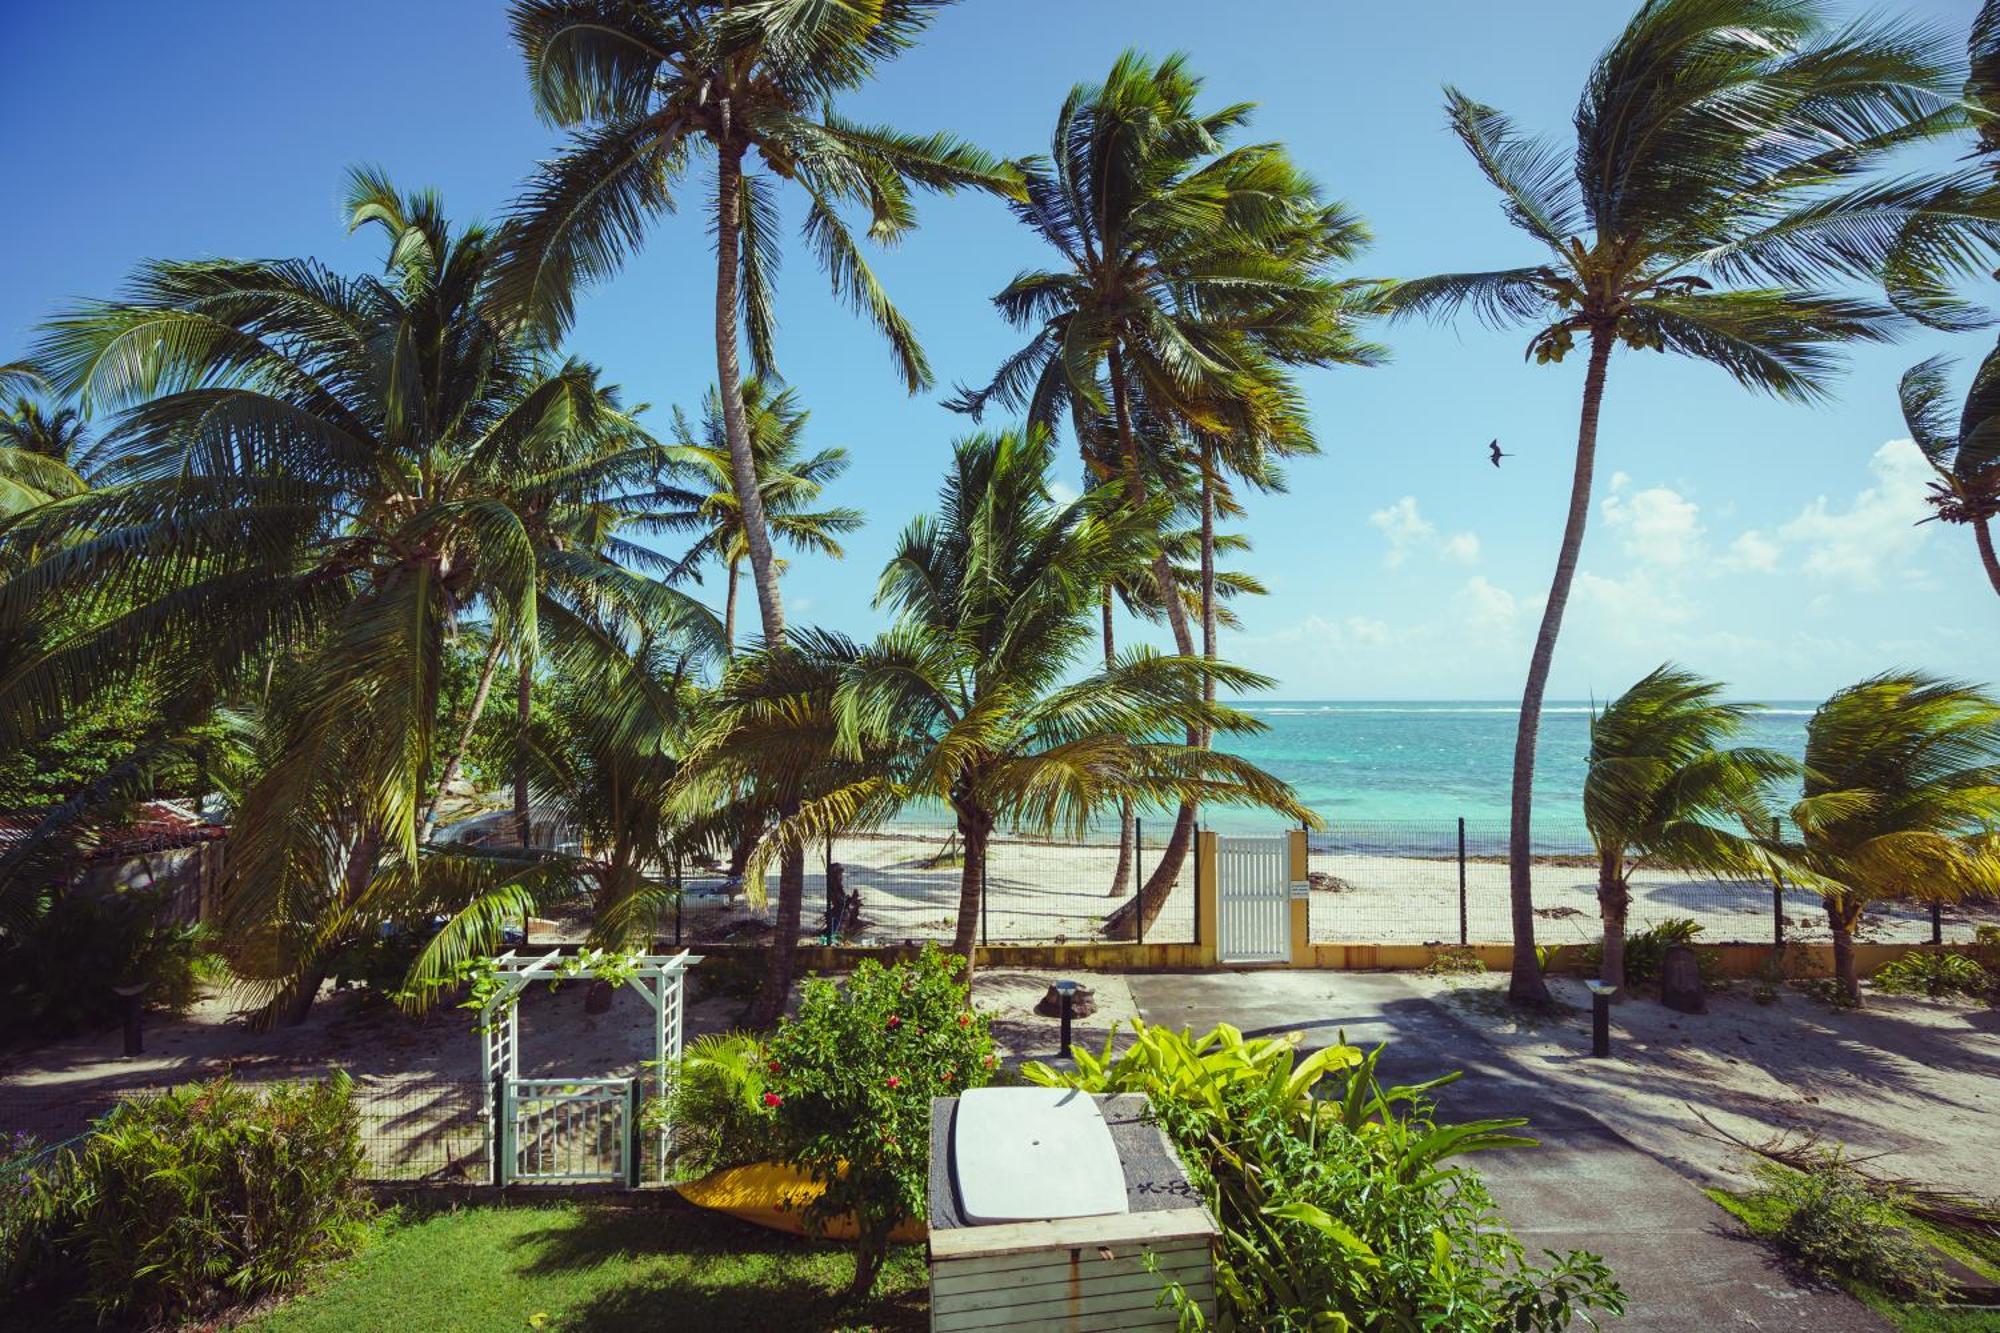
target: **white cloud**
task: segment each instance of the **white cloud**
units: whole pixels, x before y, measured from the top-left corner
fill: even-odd
[[[1704,531],[1699,519],[1699,505],[1667,487],[1651,487],[1625,496],[1615,477],[1613,493],[1605,498],[1601,507],[1609,527],[1619,533],[1624,551],[1639,561],[1664,566],[1686,565],[1698,556]]]
[[[1411,549],[1427,545],[1436,538],[1436,527],[1421,517],[1414,496],[1404,496],[1388,507],[1370,515],[1369,522],[1384,533],[1389,548],[1384,561],[1391,569],[1404,563]]]
[[[1440,541],[1437,527],[1421,515],[1416,498],[1405,495],[1389,506],[1370,515],[1369,522],[1384,534],[1388,547],[1383,561],[1389,569],[1402,566],[1413,551],[1433,550],[1440,558],[1468,565],[1477,564],[1481,549],[1478,535],[1469,531],[1455,533]]]
[[[1388,644],[1392,637],[1391,628],[1385,621],[1356,615],[1347,617],[1344,623],[1345,627],[1356,642],[1368,646],[1382,646]]]
[[[1836,509],[1823,494],[1778,530],[1782,540],[1803,548],[1801,570],[1810,577],[1841,581],[1851,586],[1869,588],[1880,586],[1885,572],[1903,562],[1928,540],[1930,527],[1917,525],[1928,513],[1924,496],[1934,475],[1927,461],[1910,439],[1891,441],[1880,447],[1868,462],[1875,483],[1859,492],[1844,509]]]
[[[1059,505],[1068,506],[1080,498],[1080,493],[1075,487],[1059,479],[1051,479],[1048,483],[1049,495]]]
[[[1782,549],[1778,542],[1755,530],[1748,530],[1739,535],[1732,543],[1722,563],[1727,569],[1749,572],[1768,573],[1777,571]]]
[[[1465,583],[1454,598],[1455,607],[1466,623],[1475,628],[1490,631],[1503,631],[1512,627],[1520,609],[1518,600],[1506,589],[1494,584],[1482,575],[1475,575]]]

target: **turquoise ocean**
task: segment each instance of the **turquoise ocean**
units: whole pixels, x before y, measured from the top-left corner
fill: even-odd
[[[1493,701],[1250,701],[1235,705],[1268,727],[1265,732],[1217,741],[1291,784],[1304,802],[1327,822],[1337,840],[1344,825],[1363,844],[1369,825],[1453,825],[1462,816],[1484,836],[1507,825],[1517,704]],[[1546,703],[1539,734],[1534,828],[1538,845],[1570,844],[1582,831],[1581,798],[1593,708],[1589,700]],[[1800,756],[1814,702],[1778,701],[1764,704],[1737,741]],[[1270,816],[1211,805],[1203,810],[1204,824],[1224,832],[1269,828]]]

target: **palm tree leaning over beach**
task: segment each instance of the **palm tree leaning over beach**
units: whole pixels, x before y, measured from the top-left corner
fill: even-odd
[[[1020,221],[1056,253],[1056,267],[1018,274],[993,300],[1008,322],[1034,331],[985,386],[961,390],[951,405],[977,416],[991,401],[1025,411],[1030,426],[1057,431],[1068,417],[1086,461],[1101,477],[1116,477],[1135,509],[1160,492],[1151,440],[1164,449],[1185,450],[1191,431],[1240,435],[1300,453],[1314,449],[1311,426],[1291,372],[1302,365],[1371,364],[1383,354],[1356,331],[1376,307],[1373,285],[1338,281],[1329,272],[1358,254],[1368,240],[1364,225],[1341,205],[1328,202],[1278,144],[1225,145],[1250,119],[1249,103],[1198,112],[1201,81],[1178,55],[1156,63],[1129,51],[1118,58],[1102,83],[1073,87],[1057,118],[1049,162],[1029,167],[1025,199],[1011,205]],[[1184,804],[1140,903],[1148,919],[1159,911],[1179,872],[1193,831],[1194,807]],[[1201,651],[1163,550],[1151,567],[1177,656],[1194,657]]]
[[[862,512],[848,507],[813,509],[827,484],[844,473],[850,461],[846,449],[835,447],[804,455],[802,437],[810,413],[798,406],[793,389],[773,393],[763,379],[753,376],[743,381],[743,415],[749,430],[760,497],[771,537],[799,549],[838,559],[844,554],[837,537],[863,526]],[[739,578],[747,550],[741,506],[736,501],[724,423],[718,396],[712,388],[704,401],[699,433],[678,409],[674,417],[673,458],[677,474],[697,487],[690,505],[653,514],[660,531],[698,532],[698,539],[675,564],[674,573],[694,570],[712,558],[725,569],[724,640],[731,656],[735,651]]]
[[[1757,705],[1724,703],[1721,685],[1666,663],[1647,675],[1592,718],[1583,800],[1584,816],[1599,857],[1598,893],[1603,927],[1601,981],[1624,987],[1624,949],[1631,875],[1644,864],[1719,875],[1763,875],[1770,869],[1761,840],[1747,833],[1770,827],[1768,795],[1772,783],[1798,776],[1798,763],[1779,753],[1758,747],[1725,747],[1757,710]]]
[[[1099,588],[1149,566],[1162,502],[1136,510],[1123,503],[1122,484],[1113,481],[1066,505],[1052,499],[1045,480],[1053,449],[1046,431],[977,435],[957,443],[936,512],[909,524],[884,570],[877,599],[897,614],[882,638],[830,664],[834,749],[855,767],[855,778],[807,801],[776,832],[781,843],[805,845],[912,802],[943,804],[954,813],[963,856],[953,948],[971,962],[978,941],[988,846],[1001,823],[1043,834],[1062,827],[1079,837],[1093,816],[1129,797],[1143,804],[1215,802],[1258,806],[1293,820],[1310,818],[1288,786],[1238,757],[1160,738],[1177,732],[1260,731],[1255,718],[1205,701],[1203,685],[1212,675],[1236,691],[1268,687],[1265,677],[1198,657],[1129,650],[1104,668],[1072,678],[1092,643]],[[876,755],[895,756],[889,764],[866,765]]]
[[[1533,944],[1531,795],[1541,707],[1588,517],[1606,371],[1616,346],[1677,352],[1716,365],[1745,386],[1799,402],[1823,399],[1842,343],[1888,339],[1898,312],[1881,302],[1815,289],[1815,284],[1878,279],[1892,253],[1910,270],[1965,261],[2000,240],[2000,201],[1967,193],[1960,178],[1908,177],[1883,182],[1870,174],[1893,149],[1960,123],[1946,39],[1909,22],[1836,23],[1818,0],[1648,0],[1591,68],[1576,114],[1574,144],[1523,139],[1504,115],[1448,88],[1448,122],[1500,196],[1507,219],[1547,249],[1543,262],[1495,270],[1443,274],[1398,284],[1389,299],[1399,313],[1448,319],[1468,310],[1496,326],[1538,323],[1527,349],[1537,363],[1561,362],[1582,340],[1587,362],[1567,518],[1523,693],[1514,755],[1509,853],[1514,962],[1509,994],[1517,1003],[1548,1003]],[[1920,221],[1923,245],[1908,240]]]

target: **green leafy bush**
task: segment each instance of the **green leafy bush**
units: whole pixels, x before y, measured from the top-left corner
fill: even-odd
[[[253,1300],[291,1287],[317,1265],[346,1255],[358,1241],[369,1206],[356,1181],[363,1161],[349,1079],[340,1074],[320,1084],[280,1084],[260,1091],[222,1079],[121,1103],[65,1161],[49,1213],[50,1262],[79,1269],[88,1299],[102,1318],[133,1322],[206,1311]]]
[[[1937,998],[1953,995],[1980,997],[1993,991],[1996,979],[1973,958],[1954,953],[1913,951],[1881,968],[1872,979],[1877,990],[1894,994],[1919,994]]]
[[[205,927],[160,921],[167,893],[159,889],[129,889],[107,893],[52,893],[44,896],[25,925],[0,934],[0,1042],[42,1039],[101,1028],[121,1019],[126,1001],[112,990],[113,985],[145,983],[148,1006],[171,1010],[183,1009],[197,998],[203,982],[226,974]]]
[[[1451,978],[1462,978],[1467,976],[1484,974],[1488,969],[1475,951],[1468,946],[1446,946],[1435,949],[1424,970],[1427,975]]]
[[[1247,1040],[1226,1024],[1201,1037],[1135,1022],[1133,1044],[1115,1057],[1109,1041],[1100,1057],[1079,1052],[1073,1075],[1032,1063],[1023,1070],[1033,1082],[1097,1092],[1144,1092],[1225,1234],[1216,1265],[1217,1323],[1225,1329],[1433,1328],[1559,1330],[1594,1321],[1593,1312],[1622,1313],[1625,1298],[1600,1258],[1580,1250],[1556,1257],[1548,1269],[1529,1264],[1476,1175],[1447,1163],[1461,1153],[1532,1143],[1509,1134],[1520,1119],[1438,1124],[1429,1094],[1456,1074],[1415,1086],[1383,1088],[1375,1077],[1376,1052],[1338,1044],[1299,1058],[1299,1036]],[[1185,1329],[1206,1327],[1204,1313],[1178,1289],[1169,1288]]]
[[[47,1147],[31,1134],[19,1130],[0,1142],[0,1312],[28,1294],[31,1288],[39,1299],[50,1280],[64,1277],[56,1263],[55,1231],[72,1164],[65,1154]]]
[[[669,1130],[669,1153],[679,1176],[698,1176],[721,1168],[776,1158],[779,1152],[775,1109],[764,1102],[770,1057],[763,1042],[752,1033],[709,1034],[691,1043],[678,1063],[668,1068],[666,1095],[648,1105],[647,1128]]]
[[[855,1292],[870,1290],[891,1230],[906,1217],[925,1215],[927,1199],[931,1099],[985,1084],[997,1063],[986,1017],[971,1010],[961,957],[927,944],[918,958],[886,968],[873,960],[863,961],[841,987],[824,978],[807,981],[797,1017],[782,1023],[769,1043],[764,1100],[773,1109],[784,1158],[825,1187],[805,1213],[810,1225],[849,1213],[855,1218],[859,1242]]]
[[[1941,1304],[1952,1288],[1936,1253],[1906,1225],[1907,1219],[1892,1193],[1872,1186],[1844,1161],[1830,1160],[1802,1173],[1769,1163],[1759,1168],[1763,1185],[1751,1200],[1774,1209],[1779,1220],[1774,1238],[1809,1271],[1828,1280],[1852,1279],[1923,1304]]]
[[[1663,974],[1665,953],[1671,946],[1684,945],[1694,948],[1700,972],[1705,984],[1719,974],[1719,951],[1700,947],[1696,941],[1704,928],[1692,918],[1667,918],[1649,927],[1627,935],[1625,945],[1625,972],[1627,985],[1658,981]],[[1602,962],[1602,941],[1589,945],[1585,955],[1591,975],[1599,974]]]

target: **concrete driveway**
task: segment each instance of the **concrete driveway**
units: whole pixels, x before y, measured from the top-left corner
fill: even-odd
[[[1132,975],[1128,979],[1138,1010],[1146,1022],[1204,1030],[1222,1021],[1259,1036],[1301,1029],[1311,1045],[1388,1043],[1379,1067],[1387,1082],[1420,1081],[1457,1068],[1465,1076],[1440,1094],[1440,1116],[1450,1120],[1526,1115],[1537,1148],[1483,1153],[1470,1159],[1528,1252],[1582,1248],[1603,1255],[1627,1293],[1630,1313],[1614,1326],[1632,1330],[1796,1330],[1829,1333],[1886,1328],[1870,1311],[1842,1293],[1801,1285],[1766,1246],[1737,1232],[1735,1222],[1706,1198],[1694,1182],[1621,1136],[1584,1106],[1393,973],[1249,972]]]

